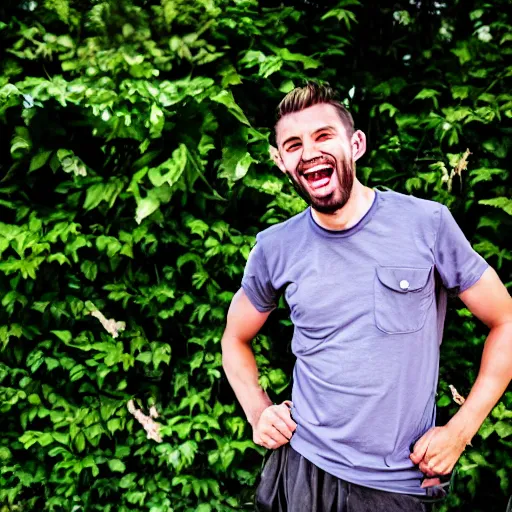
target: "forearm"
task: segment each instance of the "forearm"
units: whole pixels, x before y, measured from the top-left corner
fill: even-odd
[[[253,352],[249,344],[235,338],[229,337],[225,334],[222,340],[223,367],[229,382],[234,391],[236,396],[242,407],[250,424],[254,426],[257,422],[263,410],[273,404],[265,391],[260,386],[258,382],[258,370]]]
[[[479,373],[468,397],[457,413],[448,423],[466,443],[469,443],[504,392],[512,379],[512,322],[508,322],[492,328],[485,343]]]

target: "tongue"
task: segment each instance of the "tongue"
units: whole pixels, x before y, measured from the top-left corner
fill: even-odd
[[[330,180],[330,176],[326,176],[328,177],[322,177],[318,179],[312,181],[311,186],[315,189],[320,188],[328,184]]]
[[[308,178],[311,187],[314,189],[320,188],[327,185],[330,181],[331,177],[331,173],[327,171],[319,171],[311,174]]]

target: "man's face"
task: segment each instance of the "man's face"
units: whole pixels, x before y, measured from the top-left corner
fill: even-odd
[[[314,209],[322,213],[333,213],[344,206],[349,199],[354,180],[354,166],[353,141],[349,138],[336,108],[329,104],[317,104],[301,111],[285,115],[279,121],[276,128],[277,151],[273,151],[273,157],[279,168],[289,176],[297,191]]]

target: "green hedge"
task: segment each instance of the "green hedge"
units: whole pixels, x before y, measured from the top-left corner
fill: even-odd
[[[370,150],[357,171],[363,183],[391,188],[447,203],[478,250],[510,286],[512,203],[509,175],[512,98],[510,91],[511,24],[506,2],[458,1],[449,4],[345,0],[325,6],[298,0],[281,4],[260,0],[8,1],[0,6],[0,233],[0,429],[0,511],[172,511],[249,510],[264,451],[252,443],[252,434],[222,373],[220,346],[227,308],[238,284],[256,232],[291,216],[305,206],[268,160],[268,144],[274,109],[282,95],[308,78],[326,80],[337,88],[368,137]],[[460,461],[457,490],[442,510],[504,511],[512,469],[512,393],[508,391]],[[476,374],[486,331],[454,300],[447,320],[438,403],[441,423],[456,410],[448,385],[466,395]],[[277,399],[289,398],[291,328],[284,302],[254,344],[262,385]]]

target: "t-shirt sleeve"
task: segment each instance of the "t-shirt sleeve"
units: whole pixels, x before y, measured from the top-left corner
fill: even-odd
[[[458,294],[469,288],[479,280],[483,273],[489,266],[485,260],[473,249],[447,207],[443,205],[439,213],[440,217],[439,226],[434,249],[435,265],[445,287],[450,290]]]
[[[276,308],[277,293],[272,284],[266,259],[261,244],[257,243],[250,252],[247,262],[242,280],[242,287],[251,302],[258,311],[263,312],[268,312]]]

